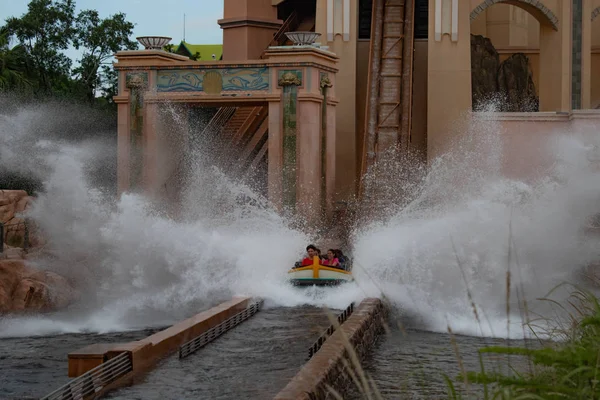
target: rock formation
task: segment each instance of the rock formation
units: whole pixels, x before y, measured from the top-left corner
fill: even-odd
[[[25,191],[9,190],[0,190],[0,221],[3,225],[4,233],[4,241],[0,255],[0,313],[13,312],[44,312],[66,307],[77,298],[77,293],[66,279],[50,271],[40,270],[33,267],[25,260],[31,257],[31,251],[43,243],[35,229],[31,229],[28,241],[27,238],[25,224],[25,214],[32,200]],[[31,224],[26,225],[31,228]]]
[[[474,111],[484,111],[487,105],[491,100],[496,106],[495,111],[508,112],[539,112],[539,101],[536,93],[528,58],[522,53],[514,54],[500,64],[499,55],[490,40],[480,35],[471,35],[472,98]]]
[[[77,297],[77,293],[71,286],[66,279],[50,271],[40,271],[28,265],[25,260],[12,259],[14,260],[0,260],[0,313],[29,311],[30,312],[41,312],[50,311],[66,307]]]
[[[504,110],[508,112],[537,112],[539,109],[539,102],[533,81],[532,72],[530,68],[528,59],[523,53],[517,53],[512,55],[501,64],[498,71],[498,88],[500,97]]]
[[[498,90],[497,77],[499,65],[499,55],[489,39],[479,35],[471,35],[471,60],[472,82],[472,102],[474,111],[483,111],[486,104],[497,96]]]
[[[25,233],[25,225],[23,215],[26,209],[28,209],[31,199],[24,190],[0,190],[0,221],[4,226],[4,242],[13,246],[24,247]]]

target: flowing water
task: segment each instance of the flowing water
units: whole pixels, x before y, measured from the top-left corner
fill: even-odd
[[[397,400],[395,399],[411,400],[442,399],[448,398],[449,388],[445,378],[451,379],[456,390],[468,399],[483,399],[485,388],[481,385],[473,385],[465,386],[460,376],[461,372],[479,372],[483,370],[488,373],[493,372],[511,376],[513,369],[522,372],[529,371],[530,364],[523,358],[516,356],[509,357],[498,355],[483,355],[481,362],[477,351],[483,346],[525,346],[532,348],[539,343],[528,340],[507,340],[495,338],[483,339],[479,337],[446,334],[405,329],[401,330],[394,328],[388,334],[381,337],[379,342],[363,363],[364,373],[373,378],[373,384],[384,399]],[[364,398],[363,392],[354,385],[347,400],[358,400]]]
[[[94,334],[64,334],[57,336],[40,336],[5,338],[0,340],[0,399],[38,399],[42,396],[48,394],[69,381],[67,374],[67,354],[72,351],[96,343],[114,343],[138,340],[154,333],[154,328],[141,331],[122,332],[102,335]]]
[[[82,293],[75,307],[57,314],[0,319],[0,344],[62,349],[48,356],[54,362],[83,344],[79,337],[102,338],[151,327],[165,326],[235,295],[263,296],[272,307],[326,306],[343,310],[351,302],[383,294],[408,321],[407,328],[431,333],[414,335],[407,341],[421,352],[425,368],[442,369],[448,362],[436,356],[449,325],[455,333],[465,335],[468,350],[486,344],[482,337],[523,339],[524,302],[540,313],[553,311],[543,302],[534,301],[562,281],[577,281],[581,267],[600,256],[598,245],[580,233],[588,218],[598,212],[600,181],[593,162],[600,140],[583,132],[555,133],[553,145],[547,149],[557,160],[538,180],[522,181],[508,179],[501,174],[502,148],[492,122],[479,126],[445,156],[433,163],[409,203],[379,222],[357,228],[352,238],[357,283],[334,289],[301,291],[285,284],[286,271],[301,254],[308,241],[316,240],[270,209],[268,202],[243,182],[209,166],[206,154],[191,154],[191,168],[182,197],[182,212],[176,221],[161,211],[161,205],[133,192],[117,199],[106,189],[115,173],[99,167],[114,162],[114,136],[94,135],[93,118],[68,118],[57,106],[9,107],[0,118],[0,169],[36,177],[43,185],[30,215],[51,240],[37,264],[67,277]],[[286,378],[294,370],[271,364],[277,356],[266,352],[289,350],[268,347],[278,339],[263,324],[274,324],[280,335],[300,335],[302,323],[293,326],[286,317],[267,313],[201,351],[214,368],[210,371],[215,387],[194,380],[210,396],[231,396],[236,388],[219,383],[232,372],[220,362],[229,363],[230,357],[220,357],[227,348],[234,352],[254,346],[265,350],[265,358],[241,358],[245,363],[280,368]],[[385,358],[391,354],[398,360],[403,359],[403,339],[393,338],[382,343],[370,367],[380,382],[393,370],[403,368]],[[163,382],[184,380],[175,367],[179,361],[170,359],[152,377]],[[40,373],[39,386],[53,386],[59,374],[54,366],[47,379]],[[242,382],[251,382],[260,375],[252,368],[238,370]],[[20,369],[19,355],[2,360],[5,371]],[[27,379],[15,374],[9,386],[14,389]],[[291,365],[301,364],[299,354],[290,349]],[[184,365],[196,368],[200,358],[193,356]],[[280,386],[280,378],[275,378],[270,394]],[[564,299],[567,292],[557,292],[554,298]],[[403,185],[402,178],[387,185]],[[264,332],[258,339],[253,331]]]
[[[121,389],[106,397],[114,400],[159,399],[193,399],[197,398],[218,399],[269,399],[274,397],[298,371],[308,356],[308,349],[330,324],[329,319],[322,309],[313,307],[263,309],[253,317],[193,354],[181,360],[174,356],[167,359],[145,377],[143,381],[131,387]]]
[[[456,150],[450,152],[431,166],[412,202],[385,220],[362,228],[355,233],[356,277],[369,293],[384,293],[396,307],[415,321],[417,328],[444,333],[449,325],[457,333],[466,335],[523,338],[523,304],[527,303],[530,313],[536,312],[547,316],[555,311],[549,302],[535,300],[545,296],[554,287],[564,282],[581,283],[581,274],[587,265],[600,259],[598,238],[583,232],[591,217],[600,213],[600,176],[598,169],[600,138],[591,132],[548,133],[547,152],[555,159],[543,174],[527,180],[508,179],[503,173],[502,133],[496,130],[493,122],[481,123],[456,144]],[[552,298],[559,301],[567,298],[570,289],[566,287],[553,293]]]

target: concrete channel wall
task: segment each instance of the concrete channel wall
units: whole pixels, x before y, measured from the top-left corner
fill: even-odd
[[[127,343],[101,343],[91,345],[73,352],[69,354],[69,377],[77,377],[97,366],[125,352],[131,354],[132,366],[132,371],[111,383],[95,394],[92,398],[98,398],[107,392],[121,386],[134,383],[134,379],[153,368],[157,361],[177,351],[179,346],[224,322],[231,317],[247,308],[250,303],[251,299],[247,297],[234,297],[233,299],[194,316],[141,340]]]
[[[364,300],[349,318],[326,341],[321,348],[303,367],[299,372],[275,398],[275,400],[309,400],[334,398],[330,389],[331,388],[343,396],[348,389],[354,385],[351,375],[360,376],[360,372],[356,370],[351,359],[352,351],[358,356],[358,360],[362,360],[375,342],[379,334],[383,331],[386,317],[386,310],[381,300],[374,298],[369,298]]]

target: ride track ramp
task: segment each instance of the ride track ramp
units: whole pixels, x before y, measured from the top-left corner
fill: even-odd
[[[367,298],[355,309],[352,305],[338,317],[339,324],[335,322],[327,331],[327,338],[322,342],[320,337],[316,344],[319,349],[315,352],[311,351],[309,360],[283,389],[275,396],[274,400],[308,400],[338,398],[334,393],[344,397],[357,382],[357,377],[361,376],[362,362],[377,340],[379,334],[385,330],[387,310],[382,301],[376,298]]]
[[[303,366],[310,354],[311,345],[324,333],[331,322],[322,307],[302,306],[290,308],[279,307],[263,309],[247,321],[231,330],[210,344],[185,358],[171,357],[162,360],[159,365],[134,386],[124,387],[107,395],[106,399],[119,400],[207,399],[216,400],[239,400],[272,399],[294,376]]]
[[[415,0],[373,0],[367,98],[364,138],[359,196],[366,201],[380,197],[376,190],[383,182],[374,169],[376,165],[385,163],[384,157],[393,151],[408,152],[410,143],[411,129],[412,91],[414,54],[414,18]],[[367,186],[367,174],[371,175]]]
[[[196,315],[141,340],[125,343],[100,343],[91,345],[73,352],[69,353],[69,377],[75,378],[48,395],[41,400],[79,400],[96,399],[121,386],[133,384],[151,370],[162,359],[179,350],[181,355],[183,346],[186,353],[193,352],[232,328],[254,315],[262,305],[262,300],[254,301],[247,297],[234,297],[233,299]]]
[[[260,299],[234,298],[228,301],[151,335],[145,339],[127,343],[100,343],[69,353],[69,376],[75,378],[42,399],[81,400],[105,398],[120,399],[161,399],[170,398],[185,399],[200,398],[223,399],[288,398],[290,391],[305,390],[308,381],[308,390],[320,398],[330,386],[339,392],[347,387],[354,372],[348,370],[349,360],[355,354],[361,359],[373,344],[383,325],[386,311],[380,299],[366,299],[356,309],[353,302],[335,318],[331,313],[317,307],[272,308],[258,313],[264,302]],[[178,350],[180,357],[169,357]],[[284,392],[276,392],[285,386]]]

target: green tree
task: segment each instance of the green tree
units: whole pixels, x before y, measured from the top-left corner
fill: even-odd
[[[8,33],[15,36],[32,61],[32,74],[36,79],[37,84],[35,89],[39,92],[46,94],[65,90],[65,77],[69,76],[71,65],[71,61],[62,51],[67,49],[71,43],[73,32],[74,13],[75,5],[73,0],[32,0],[28,5],[28,11],[21,18],[12,17],[6,20],[5,28]]]
[[[84,10],[76,17],[75,32],[72,44],[78,49],[83,48],[83,53],[79,66],[72,71],[85,92],[86,98],[93,104],[97,90],[103,86],[103,79],[114,80],[112,74],[104,78],[99,74],[102,70],[105,76],[109,68],[101,68],[117,51],[137,49],[137,43],[130,39],[134,27],[133,23],[126,21],[125,14],[119,13],[102,20],[96,10]]]
[[[173,44],[168,44],[163,47],[163,50],[167,51],[167,52],[181,55],[185,55],[183,54],[178,52],[179,49],[180,48]],[[195,52],[194,54],[188,57],[190,59],[196,61],[202,56],[199,52]]]
[[[118,75],[112,66],[104,65],[100,68],[102,69],[101,75],[101,90],[102,96],[108,104],[114,104],[113,97],[118,94]]]
[[[9,32],[4,28],[0,28],[0,90],[5,91],[29,91],[32,85],[31,81],[28,77],[28,72],[31,68],[27,53],[25,49],[21,44],[14,47],[10,48]]]

